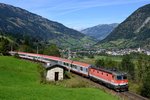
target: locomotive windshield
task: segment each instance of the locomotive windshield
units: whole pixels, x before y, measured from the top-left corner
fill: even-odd
[[[117,76],[117,80],[122,80],[122,76]]]
[[[127,76],[125,75],[117,75],[116,79],[117,77],[117,80],[122,80],[127,79]]]
[[[123,75],[123,79],[127,79],[127,76],[125,75]]]

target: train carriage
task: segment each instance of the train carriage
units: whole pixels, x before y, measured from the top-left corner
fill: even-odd
[[[82,75],[83,76],[89,77],[88,76],[88,66],[89,68],[90,64],[88,64],[80,62],[70,60],[66,59],[61,59],[59,63],[61,63],[61,65],[62,65],[68,69],[69,70],[77,73]]]
[[[72,69],[71,67],[72,70],[77,72],[83,76],[88,77],[89,75],[89,67],[92,65],[85,63],[74,61],[72,63]]]

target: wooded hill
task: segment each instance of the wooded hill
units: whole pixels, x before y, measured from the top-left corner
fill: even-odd
[[[124,21],[120,24],[119,24],[117,28],[116,28],[103,40],[97,43],[97,47],[108,48],[136,48],[140,46],[141,47],[146,48],[150,48],[150,4],[148,4],[138,9],[132,14]]]
[[[92,39],[77,31],[69,28],[60,23],[52,21],[42,17],[42,16],[37,15],[23,9],[9,5],[1,3],[0,4],[0,27],[1,35],[10,36],[16,39],[20,40],[15,42],[18,42],[23,40],[21,39],[25,36],[29,36],[27,37],[33,38],[37,40],[42,43],[45,42],[49,44],[52,43],[56,44],[60,47],[64,48],[68,47],[75,48],[85,47],[90,45],[95,42]]]

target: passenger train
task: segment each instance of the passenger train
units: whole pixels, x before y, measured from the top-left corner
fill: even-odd
[[[128,83],[127,74],[125,73],[114,70],[110,70],[102,68],[97,68],[93,66],[90,64],[85,63],[81,62],[75,61],[70,60],[58,57],[50,56],[39,54],[29,53],[21,52],[17,52],[11,51],[10,54],[13,55],[18,54],[20,58],[22,58],[31,60],[35,60],[49,64],[50,62],[54,62],[63,66],[67,69],[74,72],[86,77],[90,79],[95,80],[98,82],[103,84],[109,88],[114,89],[116,91],[127,91],[128,89]]]

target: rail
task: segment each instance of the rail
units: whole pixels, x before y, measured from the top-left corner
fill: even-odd
[[[142,96],[137,94],[129,91],[128,92],[122,92],[122,93],[120,93],[122,98],[126,100],[127,99],[127,100],[150,100]],[[125,99],[125,98],[127,98]]]

